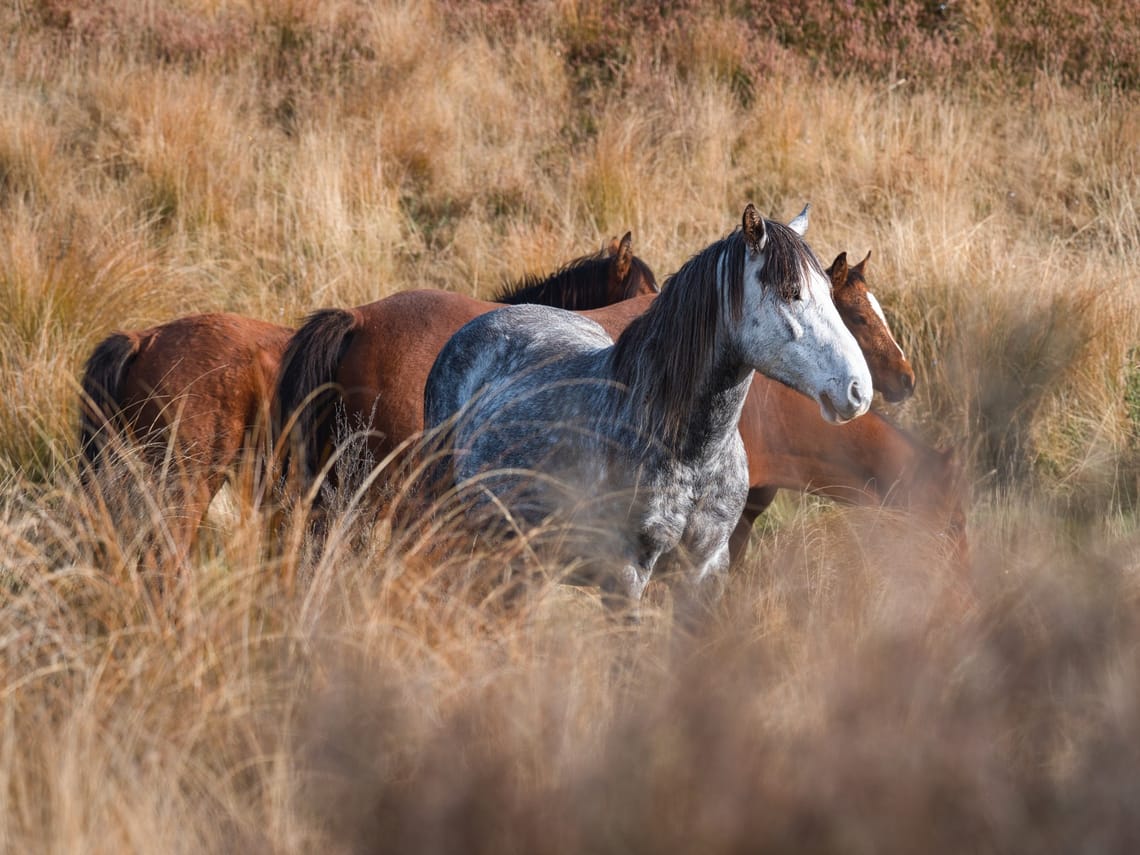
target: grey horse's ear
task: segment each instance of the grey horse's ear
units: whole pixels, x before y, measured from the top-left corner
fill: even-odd
[[[809,223],[809,216],[811,205],[809,201],[804,207],[800,214],[789,223],[789,227],[799,235],[803,237],[806,233]]]
[[[743,214],[742,227],[746,243],[753,253],[759,253],[764,249],[767,239],[766,227],[762,218],[753,204],[748,202]]]

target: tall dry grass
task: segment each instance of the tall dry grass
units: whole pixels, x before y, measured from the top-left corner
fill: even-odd
[[[1129,850],[1137,841],[1137,498],[1140,493],[1140,322],[1132,266],[1140,251],[1140,115],[1131,49],[1140,39],[1128,7],[1107,35],[1094,19],[1049,6],[1036,17],[1003,3],[947,5],[944,19],[899,3],[892,21],[874,4],[808,7],[799,25],[751,7],[635,4],[622,16],[611,3],[248,3],[47,0],[0,10],[0,297],[0,846],[8,850],[724,851],[768,847],[846,851]],[[752,557],[698,629],[673,627],[667,590],[655,590],[642,627],[616,627],[589,593],[543,584],[510,610],[484,599],[504,556],[480,551],[400,556],[381,525],[316,558],[299,530],[285,544],[239,484],[189,573],[160,585],[134,567],[144,534],[164,522],[142,483],[137,515],[126,525],[79,491],[74,446],[78,369],[94,344],[114,328],[142,326],[194,311],[226,309],[290,323],[317,306],[355,304],[421,285],[487,295],[504,279],[550,268],[627,230],[660,277],[733,226],[747,200],[784,219],[812,201],[811,241],[823,257],[871,251],[870,276],[919,375],[918,395],[894,414],[933,443],[960,446],[971,478],[973,566],[963,579],[940,543],[894,512],[840,509],[810,498],[784,497],[755,532]],[[987,69],[963,68],[956,52],[990,44]]]

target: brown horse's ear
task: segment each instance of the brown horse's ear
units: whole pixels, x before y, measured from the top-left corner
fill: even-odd
[[[865,265],[871,256],[871,251],[869,250],[867,254],[859,263],[855,265],[853,269],[861,275],[863,274],[864,269]]]
[[[629,273],[633,256],[631,246],[631,232],[627,231],[622,238],[615,254],[616,258],[615,270],[616,278],[619,283],[624,281],[627,277]]]
[[[828,270],[832,285],[833,290],[840,288],[846,285],[848,276],[848,266],[846,252],[841,252],[836,258]]]
[[[618,255],[620,248],[620,243],[618,237],[612,237],[608,243],[603,246],[603,253],[608,256],[612,257]]]
[[[746,243],[753,253],[758,253],[762,251],[766,243],[767,237],[764,221],[753,204],[749,202],[744,211],[742,221],[742,227]]]

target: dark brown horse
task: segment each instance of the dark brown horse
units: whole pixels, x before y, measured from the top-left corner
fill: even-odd
[[[444,341],[468,319],[506,304],[536,303],[584,311],[658,293],[658,284],[649,266],[631,253],[631,234],[610,246],[605,275],[590,277],[596,288],[593,292],[565,288],[564,279],[579,279],[597,263],[588,258],[575,260],[547,280],[528,279],[501,292],[490,302],[439,290],[413,290],[398,293],[376,302],[349,309],[324,309],[311,314],[290,341],[281,363],[277,390],[278,436],[288,427],[295,440],[286,449],[300,454],[295,469],[307,483],[324,464],[334,445],[335,417],[339,408],[351,429],[368,429],[368,451],[374,461],[381,461],[406,439],[423,430],[423,387],[429,369]],[[572,307],[566,295],[572,291],[582,295]]]
[[[291,342],[281,372],[278,391],[282,414],[292,414],[296,445],[307,460],[306,475],[311,478],[324,463],[333,443],[327,399],[320,408],[302,406],[323,389],[332,389],[348,423],[367,427],[369,451],[377,462],[423,431],[423,389],[430,367],[443,344],[466,322],[498,306],[448,292],[413,290],[349,310],[325,310],[312,315]],[[738,557],[756,515],[770,502],[778,487],[819,490],[843,501],[923,509],[938,517],[940,526],[964,537],[961,502],[954,479],[927,476],[940,459],[947,468],[953,464],[873,412],[845,425],[828,425],[809,399],[771,379],[756,374],[740,426],[748,455],[753,502],[733,539],[734,555]],[[838,309],[865,353],[876,388],[887,389],[894,400],[905,398],[914,388],[914,372],[895,343],[865,286],[865,260],[850,269],[841,254],[829,270]],[[651,303],[650,295],[582,313],[601,324],[614,339]],[[783,427],[765,429],[768,420]],[[860,428],[870,421],[876,429]]]
[[[294,329],[232,314],[203,314],[184,317],[141,331],[112,333],[93,350],[83,373],[79,439],[86,478],[90,483],[106,465],[116,446],[140,447],[148,467],[161,479],[151,479],[167,493],[161,501],[177,563],[189,552],[212,498],[232,474],[239,459],[250,460],[255,467],[263,467],[269,458],[265,432],[280,363]],[[506,302],[545,302],[560,307],[584,309],[658,290],[650,269],[631,252],[631,237],[628,233],[596,254],[574,260],[548,278],[531,277],[503,291],[497,299]],[[257,475],[263,484],[268,474],[262,470]]]

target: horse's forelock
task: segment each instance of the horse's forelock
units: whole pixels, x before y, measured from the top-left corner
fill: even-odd
[[[798,297],[803,279],[813,271],[826,278],[822,265],[814,253],[802,238],[788,226],[772,221],[766,221],[768,238],[765,248],[765,263],[760,275],[762,285],[766,288],[774,289],[780,298],[786,301]]]

